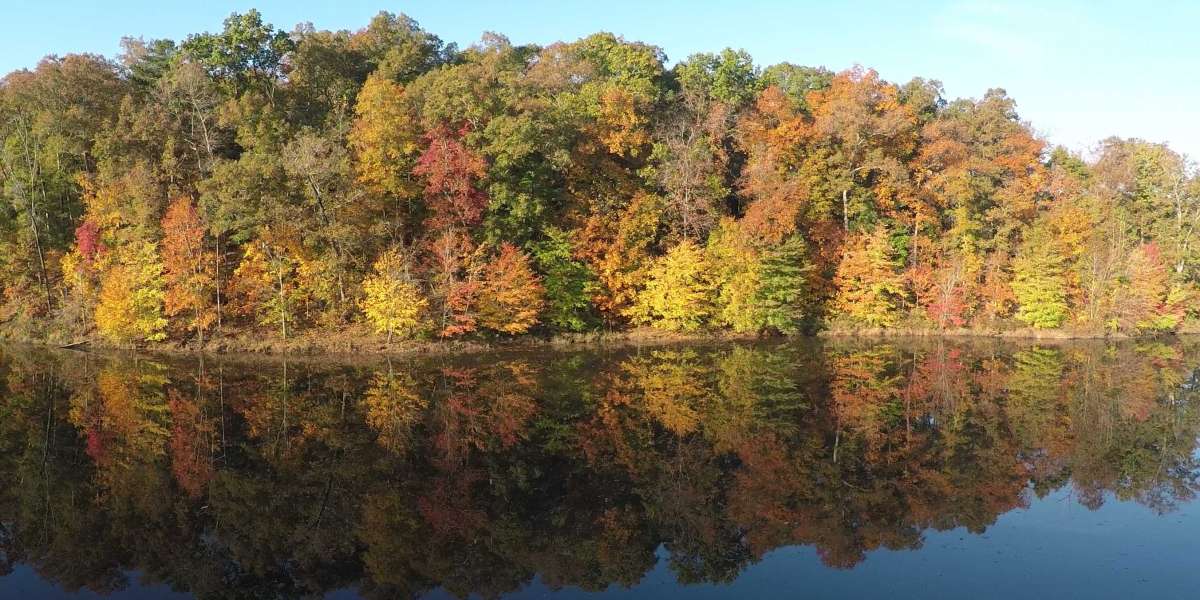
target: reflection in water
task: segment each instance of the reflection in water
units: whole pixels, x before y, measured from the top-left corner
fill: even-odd
[[[345,366],[288,363],[184,362],[8,349],[0,355],[0,575],[23,563],[66,590],[117,591],[131,584],[130,574],[202,597],[300,597],[351,587],[368,599],[415,595],[434,589],[489,597],[520,589],[536,577],[549,588],[573,586],[588,590],[634,585],[656,566],[660,547],[678,583],[729,582],[773,549],[811,545],[828,567],[850,569],[875,549],[919,549],[927,532],[961,527],[980,534],[1001,515],[1060,488],[1091,509],[1114,497],[1168,513],[1197,491],[1196,349],[1186,342],[1024,346],[972,343],[852,343],[655,349],[613,354],[534,355]]]

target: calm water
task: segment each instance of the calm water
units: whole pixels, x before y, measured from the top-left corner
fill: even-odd
[[[0,348],[0,598],[198,598],[595,597],[773,597],[834,598],[1193,597],[1200,588],[1200,505],[1191,504],[1200,485],[1197,438],[1200,433],[1200,340],[1158,343],[1038,345],[984,342],[807,342],[642,349],[611,353],[536,354],[337,365],[308,361],[175,360]]]

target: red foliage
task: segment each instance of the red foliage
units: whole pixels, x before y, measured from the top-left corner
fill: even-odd
[[[424,177],[426,181],[424,196],[432,214],[428,224],[433,227],[444,227],[455,225],[470,227],[480,223],[488,203],[488,196],[478,189],[478,181],[486,175],[486,162],[463,143],[463,139],[469,131],[469,127],[465,125],[453,132],[447,125],[441,125],[426,134],[427,147],[418,160],[413,170],[414,174]]]
[[[475,312],[480,286],[478,282],[470,281],[462,281],[454,283],[448,291],[446,301],[447,317],[447,324],[439,334],[442,337],[447,338],[471,332],[477,330],[477,320]]]
[[[94,259],[96,255],[104,249],[102,243],[99,238],[99,228],[97,224],[89,219],[84,221],[80,226],[75,229],[75,234],[76,246],[81,256],[86,260],[90,261]]]

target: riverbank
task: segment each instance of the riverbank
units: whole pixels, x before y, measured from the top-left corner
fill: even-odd
[[[789,339],[788,336],[747,334],[724,331],[675,332],[644,328],[549,335],[529,335],[509,338],[441,340],[402,340],[389,343],[386,338],[364,330],[353,328],[333,333],[308,334],[285,340],[265,336],[245,335],[212,338],[203,345],[169,342],[135,346],[115,345],[99,339],[54,340],[2,335],[0,340],[15,343],[65,348],[123,351],[144,351],[166,354],[187,354],[288,356],[391,357],[457,355],[515,351],[608,349],[695,343]],[[843,340],[856,338],[937,339],[965,338],[1046,341],[1151,339],[1175,334],[1140,335],[1105,331],[1059,329],[1043,330],[1028,328],[969,328],[947,329],[923,328],[860,328],[834,327],[809,336],[792,336],[797,339]],[[1191,335],[1200,334],[1200,326],[1190,326],[1176,333]]]
[[[1101,339],[1122,340],[1159,337],[1172,334],[1157,334],[1135,335],[1119,332],[1088,330],[1020,328],[1008,329],[974,328],[941,329],[929,328],[834,328],[818,332],[816,336],[828,338],[869,337],[925,338],[937,337],[948,338],[958,337],[1045,340],[1096,340]],[[1200,333],[1199,330],[1190,333]]]
[[[391,357],[457,355],[515,351],[607,349],[707,342],[752,341],[765,336],[730,332],[710,331],[690,333],[665,331],[648,328],[630,330],[556,334],[552,336],[527,335],[518,337],[485,339],[481,338],[446,340],[402,340],[389,343],[386,338],[363,330],[348,329],[341,332],[298,336],[288,340],[246,335],[212,338],[202,345],[169,342],[132,346],[116,345],[100,339],[87,338],[68,342],[15,336],[0,336],[0,341],[47,347],[117,351],[141,351],[166,354],[273,355],[352,357],[374,356]],[[784,336],[768,336],[780,340]]]

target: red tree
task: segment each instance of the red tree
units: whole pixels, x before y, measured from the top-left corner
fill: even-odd
[[[431,214],[428,225],[438,228],[457,226],[468,228],[480,224],[488,202],[487,195],[478,189],[478,181],[486,175],[486,162],[463,143],[463,139],[470,129],[465,125],[454,132],[444,124],[426,134],[427,147],[418,160],[413,170],[414,174],[425,178],[424,196]]]

